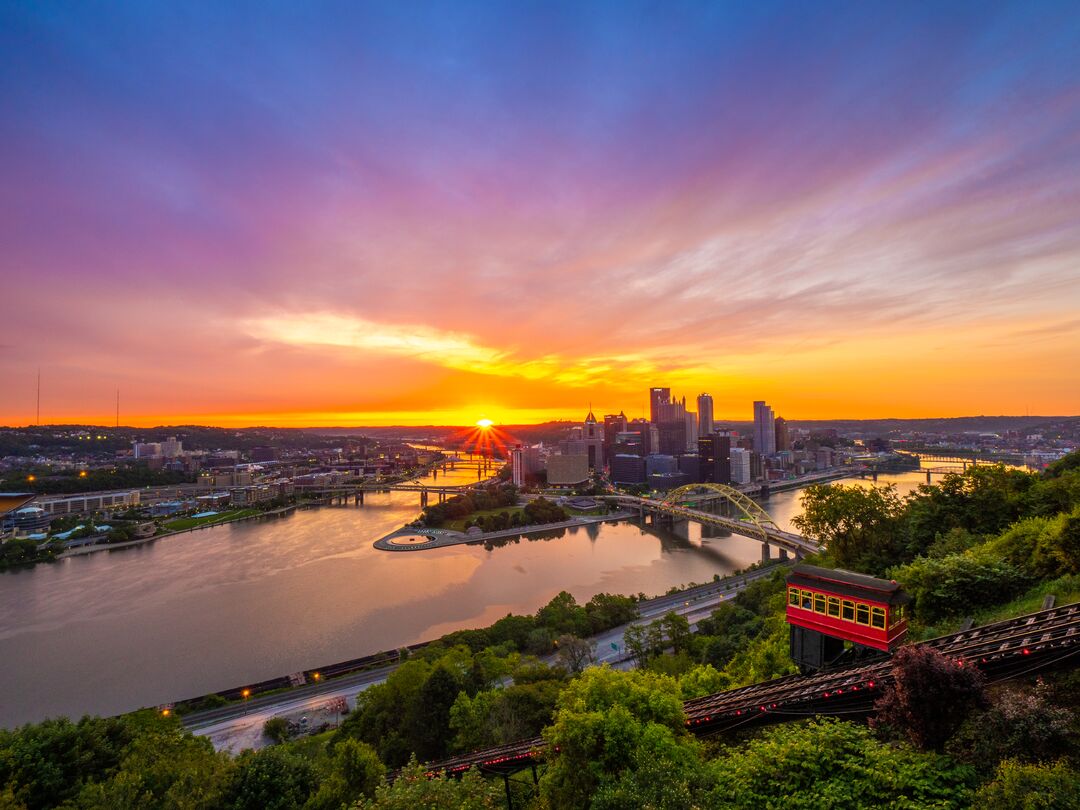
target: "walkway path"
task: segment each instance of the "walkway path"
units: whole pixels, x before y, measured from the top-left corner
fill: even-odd
[[[468,534],[451,530],[422,528],[418,529],[403,528],[395,531],[375,541],[372,545],[377,549],[387,551],[413,551],[475,543],[480,543],[490,540],[526,536],[555,530],[611,521],[616,521],[633,517],[634,513],[627,511],[620,511],[601,516],[584,516],[572,518],[566,521],[476,534]]]

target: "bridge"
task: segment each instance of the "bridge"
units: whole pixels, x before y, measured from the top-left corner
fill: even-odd
[[[683,702],[686,730],[697,736],[708,736],[738,728],[795,721],[818,715],[860,719],[873,713],[874,702],[894,680],[891,661],[885,657],[872,662],[806,676],[791,675]],[[1080,604],[1071,604],[920,642],[917,646],[929,647],[958,662],[981,670],[990,682],[1026,676],[1039,671],[1076,665],[1076,657],[1080,650]],[[466,754],[428,765],[428,773],[458,776],[474,766],[485,776],[501,776],[506,782],[509,803],[509,776],[531,768],[534,782],[538,779],[537,768],[545,762],[545,740],[536,737]]]
[[[786,559],[789,551],[799,557],[820,551],[819,543],[800,535],[782,530],[762,507],[744,493],[727,485],[711,483],[688,484],[671,490],[663,500],[620,495],[599,496],[637,508],[642,518],[647,513],[683,520],[690,520],[762,541],[762,560],[770,559],[770,546],[779,548],[781,559]],[[730,517],[690,506],[689,502],[698,502],[711,499],[729,503],[740,513],[740,517]]]

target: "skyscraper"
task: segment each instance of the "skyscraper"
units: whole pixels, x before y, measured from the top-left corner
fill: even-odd
[[[775,422],[775,448],[776,452],[783,452],[791,450],[791,444],[789,431],[787,421],[782,417],[776,417]]]
[[[709,393],[701,393],[697,399],[698,427],[698,436],[702,437],[710,435],[713,431],[713,399]]]
[[[663,407],[671,403],[670,388],[654,387],[650,389],[650,421],[654,424],[659,424],[662,420],[662,415]]]
[[[707,482],[729,484],[731,480],[730,456],[731,452],[731,434],[723,431],[719,431],[700,437],[697,444],[700,461],[700,481]]]
[[[754,448],[761,456],[770,455],[776,452],[776,440],[773,411],[764,401],[754,401]]]

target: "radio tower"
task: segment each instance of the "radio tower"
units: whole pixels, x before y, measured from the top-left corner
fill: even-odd
[[[119,388],[117,388],[116,397],[116,428],[120,427],[119,426],[119,422],[120,400],[120,395]]]
[[[40,383],[41,379],[40,374],[40,366],[37,371],[37,385],[36,408],[36,423],[39,427],[40,423]]]

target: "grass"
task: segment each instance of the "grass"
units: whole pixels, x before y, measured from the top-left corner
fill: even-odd
[[[1048,593],[1056,596],[1055,607],[1080,601],[1080,575],[1069,575],[1058,579],[1040,583],[1024,594],[1009,602],[1000,605],[990,606],[974,614],[975,626],[981,626],[1041,610],[1043,600]],[[964,619],[959,618],[924,627],[918,635],[919,639],[928,639],[958,631]]]
[[[507,512],[511,520],[516,513],[523,512],[524,508],[520,506],[507,506],[492,509],[475,511],[471,515],[446,521],[441,528],[462,532],[467,521],[475,521],[482,516],[497,515],[503,512]]]
[[[169,531],[181,531],[214,524],[229,520],[253,516],[261,513],[256,509],[241,509],[224,512],[201,518],[187,517],[164,523],[163,527]]]

